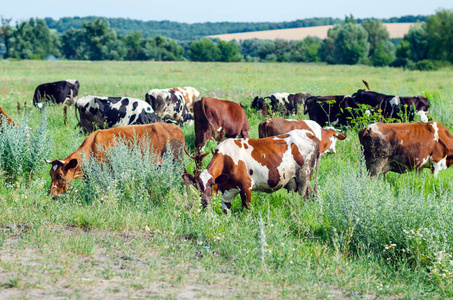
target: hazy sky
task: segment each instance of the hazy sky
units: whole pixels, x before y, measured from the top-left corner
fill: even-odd
[[[221,1],[209,0],[167,0],[152,1],[142,0],[57,0],[0,0],[0,17],[11,18],[15,21],[35,17],[43,18],[48,17],[56,19],[67,16],[93,16],[120,17],[143,20],[166,20],[190,23],[205,22],[236,21],[253,22],[270,21],[268,22],[287,21],[315,17],[343,17],[352,14],[355,18],[364,18],[371,17],[382,18],[397,17],[407,15],[428,15],[433,14],[439,9],[453,9],[453,0],[375,0],[371,1],[363,0],[313,0],[309,1],[301,0],[225,0]]]

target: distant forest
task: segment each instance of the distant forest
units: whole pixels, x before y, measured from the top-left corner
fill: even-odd
[[[257,31],[294,28],[317,26],[341,24],[344,20],[337,18],[310,18],[284,22],[216,22],[196,23],[190,24],[171,21],[145,21],[122,18],[108,18],[102,17],[91,16],[87,17],[66,17],[56,20],[49,18],[44,19],[47,25],[50,29],[54,29],[59,33],[63,33],[71,28],[77,29],[81,29],[83,22],[92,22],[98,19],[107,20],[112,29],[118,34],[126,36],[135,31],[139,31],[144,38],[160,35],[180,41],[189,41],[199,39],[208,35]],[[392,23],[421,22],[425,21],[428,16],[413,16],[412,15],[378,20],[384,23]],[[356,19],[357,23],[360,24],[370,19]]]

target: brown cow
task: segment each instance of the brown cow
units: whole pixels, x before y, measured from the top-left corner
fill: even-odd
[[[105,158],[105,150],[109,148],[116,143],[119,137],[124,140],[130,145],[138,140],[149,139],[150,141],[149,148],[155,153],[159,163],[163,154],[168,151],[167,144],[174,151],[175,159],[182,159],[182,150],[184,147],[184,136],[180,128],[176,125],[164,123],[153,123],[155,124],[125,126],[102,130],[97,131],[92,133],[85,139],[80,147],[66,158],[62,160],[58,159],[46,162],[52,165],[50,172],[51,180],[51,184],[49,192],[53,197],[57,197],[66,191],[73,179],[84,177],[83,176],[81,164],[82,154],[83,152],[87,158],[90,154],[95,156],[100,161]]]
[[[248,138],[249,124],[247,117],[241,106],[237,103],[230,101],[207,97],[203,97],[201,100],[194,103],[195,132],[196,136],[195,141],[195,145],[198,150],[202,149],[208,140],[213,139],[220,141],[222,140],[224,136],[228,138],[234,138],[241,135],[244,138]]]
[[[207,168],[194,178],[189,174],[184,174],[183,178],[187,181],[192,181],[201,193],[201,203],[205,206],[209,204],[213,190],[222,193],[222,206],[225,212],[230,209],[232,200],[240,193],[243,207],[251,203],[251,191],[261,191],[271,193],[285,187],[288,191],[297,192],[305,198],[308,194],[308,188],[314,166],[320,157],[319,148],[319,140],[310,132],[306,130],[294,130],[288,133],[273,137],[258,139],[228,139],[219,144]]]
[[[259,137],[262,138],[274,136],[286,133],[296,129],[302,129],[310,131],[314,135],[320,140],[320,151],[321,155],[329,152],[336,153],[335,146],[337,140],[344,140],[347,136],[343,134],[339,134],[336,130],[332,128],[328,128],[324,129],[317,123],[313,121],[309,120],[288,120],[280,118],[273,118],[275,119],[270,119],[259,124]]]
[[[14,122],[6,113],[0,105],[0,127],[2,124],[3,120],[7,120],[6,121],[9,125],[13,124],[16,125],[18,124]]]
[[[396,124],[388,123],[374,123],[359,132],[359,138],[362,145],[368,171],[371,176],[378,176],[383,173],[390,171],[401,173],[424,168],[430,168],[435,176],[441,171],[450,167],[453,163],[453,137],[445,127],[435,122],[428,123],[400,123]]]

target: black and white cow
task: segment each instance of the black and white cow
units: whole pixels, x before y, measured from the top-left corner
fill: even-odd
[[[35,90],[33,98],[33,104],[37,107],[41,109],[46,102],[62,103],[66,103],[71,105],[78,96],[79,84],[78,80],[73,79],[71,80],[66,80],[49,83],[45,83],[38,86]]]
[[[162,121],[149,104],[142,100],[124,97],[106,97],[86,96],[79,99],[75,102],[76,113],[79,112],[80,117],[78,125],[81,127],[83,132],[92,132],[97,128],[104,129],[137,124],[148,124]]]
[[[194,119],[193,113],[190,113],[185,101],[183,94],[181,92],[169,89],[151,89],[145,96],[146,102],[150,104],[156,113],[162,120],[166,122],[175,123],[181,126],[189,121]]]

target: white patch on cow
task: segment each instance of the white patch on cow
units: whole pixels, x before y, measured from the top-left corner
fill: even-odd
[[[388,102],[392,105],[397,105],[401,104],[401,101],[399,97],[397,96],[394,97]]]
[[[38,103],[37,106],[40,110],[41,109],[43,108],[43,104],[42,103]]]
[[[212,178],[212,176],[205,168],[205,170],[201,172],[199,176],[202,182],[203,186],[203,190],[205,190],[207,186],[208,181]]]
[[[371,111],[368,109],[366,110],[364,111],[366,112],[364,112],[366,116],[370,116],[371,115]]]
[[[220,131],[224,128],[220,127],[217,129],[217,132],[222,132]]]
[[[447,160],[447,156],[446,156],[438,162],[434,162],[432,163],[434,172],[434,176],[436,177],[440,171],[444,170],[448,168],[446,161]]]
[[[428,117],[426,115],[425,111],[421,110],[419,110],[418,112],[417,110],[417,114],[418,116],[420,121],[426,123],[428,122]]]
[[[379,125],[378,127],[377,123],[372,123],[374,124],[370,124],[367,128],[371,129],[372,132],[378,134],[382,136],[382,132],[379,129]]]
[[[322,141],[322,129],[320,125],[316,122],[311,120],[305,120],[306,125],[309,127],[318,140]]]
[[[272,95],[278,100],[278,103],[283,105],[289,101],[287,99],[290,94],[291,93],[276,93]]]
[[[434,129],[434,141],[438,142],[439,140],[438,130],[439,130],[437,126],[437,123],[436,122],[432,122],[434,123],[430,124]]]
[[[232,188],[232,189],[224,191],[222,195],[222,210],[224,211],[228,211],[228,209],[226,205],[226,203],[231,203],[239,192],[240,190],[236,188]]]
[[[75,85],[77,80],[75,79],[67,79],[66,82],[68,82],[74,85]]]
[[[58,166],[56,163],[55,166],[54,164],[52,168],[54,172],[55,171],[57,171],[55,170],[59,167]]]

